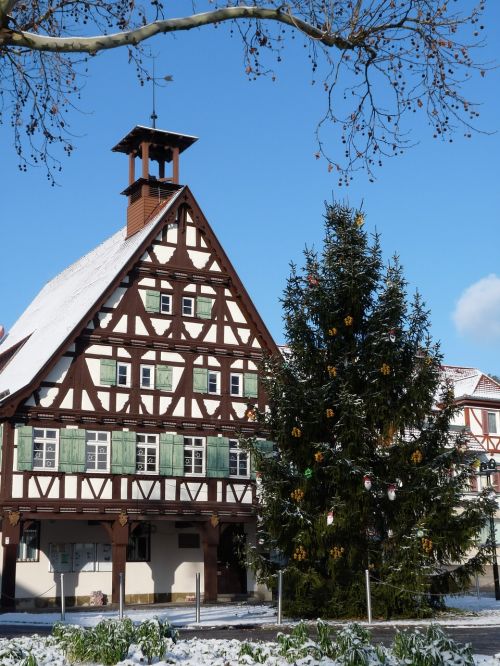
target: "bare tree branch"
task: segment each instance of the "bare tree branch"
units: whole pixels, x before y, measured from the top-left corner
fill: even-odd
[[[142,0],[150,5],[142,6],[131,0],[0,0],[0,123],[10,119],[21,170],[34,163],[44,164],[53,183],[53,170],[60,169],[57,147],[61,147],[70,155],[73,149],[66,111],[78,103],[85,59],[102,51],[125,47],[142,83],[148,78],[144,46],[152,36],[235,23],[243,45],[244,72],[251,79],[274,73],[270,59],[282,60],[287,35],[297,34],[303,37],[314,83],[319,82],[325,90],[326,110],[317,127],[318,157],[325,157],[328,169],[338,174],[339,183],[347,184],[356,170],[365,169],[372,179],[385,158],[400,154],[415,142],[411,137],[414,113],[425,113],[434,137],[448,141],[460,130],[469,138],[479,114],[473,101],[467,97],[467,82],[476,73],[482,77],[488,69],[474,57],[474,49],[483,45],[481,20],[487,0],[476,0],[476,7],[460,11],[460,6],[470,6],[469,0],[315,0],[253,0],[253,5],[239,5],[237,0],[198,0],[206,5],[206,11],[182,17],[167,17],[161,0]]]

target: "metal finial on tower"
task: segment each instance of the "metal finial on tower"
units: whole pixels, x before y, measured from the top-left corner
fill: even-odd
[[[158,81],[173,82],[173,75],[164,75],[166,76],[155,78],[155,56],[152,56],[153,63],[152,68],[152,76],[150,77],[152,82],[152,113],[150,117],[152,121],[152,128],[156,130],[156,120],[158,119],[158,115],[156,113],[156,86],[159,85]]]
[[[155,109],[155,88],[156,84],[155,75],[155,59],[153,56],[152,79],[152,115],[151,113],[152,127],[156,129],[156,121],[158,116],[157,115]]]

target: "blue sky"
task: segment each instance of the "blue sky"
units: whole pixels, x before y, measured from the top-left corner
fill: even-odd
[[[212,28],[157,40],[152,47],[158,53],[156,73],[173,75],[175,81],[157,92],[158,127],[199,136],[199,141],[181,157],[181,182],[189,185],[277,342],[283,342],[280,299],[291,259],[300,263],[304,245],[321,245],[324,202],[335,199],[365,208],[367,231],[379,230],[385,255],[399,254],[412,293],[418,287],[430,309],[434,339],[440,340],[446,363],[480,367],[483,371],[500,375],[500,186],[500,134],[476,135],[470,140],[457,138],[453,144],[437,143],[425,127],[417,127],[418,145],[399,158],[386,162],[372,184],[361,173],[350,187],[341,189],[323,161],[314,159],[315,148],[314,129],[324,107],[319,87],[311,87],[311,77],[300,43],[291,44],[277,68],[277,80],[247,82],[239,40],[229,38],[226,30]],[[0,322],[8,329],[46,281],[125,224],[126,201],[119,193],[127,186],[128,168],[126,157],[109,151],[135,124],[150,124],[151,90],[139,87],[123,52],[111,52],[92,59],[81,103],[82,111],[71,118],[77,151],[64,164],[57,188],[50,187],[41,169],[19,172],[8,125],[0,126],[2,190],[0,261]],[[500,72],[494,69],[470,87],[470,97],[482,102],[480,127],[497,133],[500,128]],[[500,7],[491,1],[485,20],[488,44],[480,59],[500,61]]]

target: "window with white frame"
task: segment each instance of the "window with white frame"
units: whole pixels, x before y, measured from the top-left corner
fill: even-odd
[[[243,378],[241,374],[230,373],[230,395],[232,396],[241,397],[243,394]]]
[[[129,387],[130,385],[130,364],[126,363],[118,362],[117,365],[117,374],[116,383],[118,386]]]
[[[205,475],[205,439],[200,437],[184,437],[184,473],[187,475]]]
[[[139,473],[158,473],[158,435],[141,434],[137,434],[136,457],[136,471]]]
[[[182,300],[182,315],[191,317],[194,316],[194,298],[190,297],[183,297]]]
[[[54,429],[33,428],[33,469],[48,469],[52,470],[56,468],[58,440],[58,431]]]
[[[207,392],[210,394],[220,394],[220,371],[212,371],[208,370],[208,383]]]
[[[87,472],[98,471],[108,472],[110,467],[110,435],[108,432],[86,431],[86,438],[85,467]]]
[[[171,314],[172,312],[172,296],[169,294],[162,293],[160,296],[160,312],[164,314]]]
[[[248,477],[249,473],[248,464],[248,452],[242,449],[241,448],[238,440],[234,439],[229,439],[229,475],[235,477]]]
[[[494,434],[498,433],[498,412],[488,412],[487,414],[487,418],[488,432]]]
[[[154,387],[154,366],[148,365],[140,365],[140,388],[153,389]]]
[[[18,546],[17,555],[17,562],[31,562],[38,561],[39,557],[39,548],[40,526],[40,522],[34,521],[29,523],[28,527],[23,526],[22,532]]]

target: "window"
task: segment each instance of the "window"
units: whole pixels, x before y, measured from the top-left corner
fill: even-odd
[[[140,387],[145,388],[154,389],[154,366],[146,365],[140,365]]]
[[[229,442],[229,472],[230,476],[244,477],[248,477],[249,473],[248,466],[248,455],[247,451],[241,449],[238,440],[230,439]]]
[[[205,442],[204,438],[198,437],[184,437],[184,473],[191,475],[205,475]]]
[[[497,413],[495,412],[488,412],[487,414],[487,418],[488,432],[494,434],[498,432],[497,423]]]
[[[86,471],[100,471],[109,472],[109,455],[110,451],[109,440],[109,433],[105,432],[87,431],[86,438],[85,467]]]
[[[158,436],[156,435],[137,434],[136,461],[136,471],[139,473],[158,473]]]
[[[162,293],[160,297],[160,312],[164,314],[171,314],[172,312],[172,298],[170,294],[166,294]]]
[[[150,561],[150,554],[151,528],[149,523],[141,523],[130,535],[127,551],[127,556],[126,558],[128,562],[146,562]]]
[[[219,371],[214,371],[203,368],[194,367],[193,370],[193,390],[197,392],[215,394],[220,394],[221,380],[221,375]]]
[[[242,388],[242,374],[230,374],[230,396],[239,396],[241,397],[243,393]]]
[[[17,561],[22,562],[29,562],[38,561],[39,557],[39,548],[40,526],[39,522],[34,521],[29,524],[29,527],[23,526],[23,528],[18,547],[17,557]]]
[[[49,429],[34,428],[33,433],[33,469],[48,469],[52,470],[56,468],[56,462],[58,438],[58,434],[57,430]]]
[[[194,299],[190,297],[183,297],[182,300],[182,312],[183,316],[190,316],[190,317],[194,316]]]
[[[208,371],[208,381],[207,392],[211,394],[220,394],[220,372],[216,371]]]
[[[117,369],[116,382],[118,386],[122,386],[129,387],[130,385],[130,363],[123,363],[117,362]]]
[[[194,549],[200,548],[200,535],[196,533],[178,533],[178,547],[181,548],[196,548]]]
[[[230,373],[230,396],[241,397],[255,398],[258,397],[258,388],[257,373],[248,372],[250,373]]]

